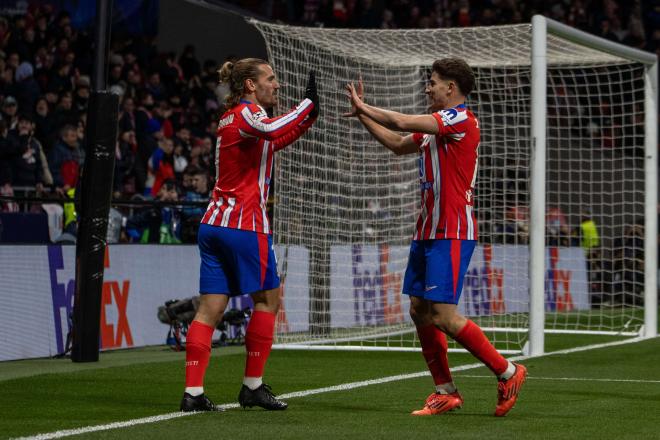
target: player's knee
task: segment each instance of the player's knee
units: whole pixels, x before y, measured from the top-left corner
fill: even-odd
[[[459,333],[461,328],[465,325],[466,319],[462,315],[455,313],[435,313],[432,318],[434,324],[442,331],[448,335],[452,337]]]
[[[269,312],[277,314],[279,310],[280,306],[280,295],[279,288],[263,291],[253,294],[252,298],[255,305],[255,310],[260,310]]]
[[[415,307],[412,303],[409,312],[410,316],[413,322],[417,326],[424,326],[432,323],[432,321],[427,309],[428,308],[422,307]]]
[[[442,331],[447,334],[453,334],[451,331],[451,319],[447,315],[441,314],[433,314],[431,319],[434,325]]]
[[[267,304],[268,310],[270,312],[276,314],[279,312],[280,306],[281,304],[279,298],[275,298],[275,299],[271,301]]]

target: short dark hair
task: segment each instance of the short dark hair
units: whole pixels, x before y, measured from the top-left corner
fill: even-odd
[[[176,180],[172,179],[166,179],[163,183],[161,187],[162,188],[168,191],[176,190],[178,193],[178,190]]]
[[[18,121],[27,121],[31,123],[34,122],[34,119],[30,114],[26,113],[22,113],[18,115]]]
[[[432,71],[437,73],[440,78],[444,80],[452,80],[456,82],[462,94],[466,97],[474,88],[475,82],[476,82],[474,74],[471,68],[463,59],[457,58],[443,58],[435,61],[432,66]]]

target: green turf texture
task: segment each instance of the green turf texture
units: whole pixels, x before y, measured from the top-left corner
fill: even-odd
[[[281,438],[302,439],[336,438],[357,439],[386,438],[501,439],[637,439],[660,438],[660,338],[639,343],[563,355],[550,356],[526,360],[530,377],[514,410],[504,420],[492,416],[496,400],[496,382],[484,367],[456,373],[454,379],[465,399],[465,406],[459,411],[435,417],[411,417],[409,412],[420,407],[432,388],[430,376],[291,399],[286,412],[234,409],[220,414],[201,414],[163,422],[81,435],[72,438],[249,439]],[[82,427],[169,413],[177,410],[182,393],[184,369],[184,353],[173,353],[161,348],[102,353],[101,362],[93,364],[73,364],[67,359],[8,362],[0,364],[0,386],[3,398],[0,404],[0,439]],[[274,351],[269,361],[266,379],[278,394],[425,370],[425,365],[420,353],[362,352]],[[244,364],[243,348],[215,348],[205,386],[208,394],[218,403],[233,403],[239,390]],[[576,344],[575,336],[549,335],[546,341],[546,351],[552,351]],[[638,383],[547,380],[560,377],[590,379],[637,379],[657,382]],[[476,363],[470,355],[451,353],[451,366]],[[598,343],[618,339],[610,337],[590,337],[581,342]]]

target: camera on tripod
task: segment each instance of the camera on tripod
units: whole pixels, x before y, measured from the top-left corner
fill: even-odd
[[[185,344],[182,339],[187,335],[189,325],[191,324],[199,307],[199,297],[193,297],[184,299],[166,301],[164,305],[158,307],[157,316],[160,322],[169,326],[166,342],[173,350],[180,351],[185,348]],[[221,321],[216,327],[220,332],[220,337],[212,342],[212,347],[231,345],[244,345],[245,325],[251,314],[251,309],[247,307],[241,310],[234,308],[226,310]]]

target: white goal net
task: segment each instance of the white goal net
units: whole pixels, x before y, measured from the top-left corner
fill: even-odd
[[[278,322],[276,343],[288,346],[413,350],[419,348],[408,312],[408,298],[400,292],[419,205],[418,156],[395,156],[371,138],[358,121],[340,116],[349,109],[343,86],[363,77],[366,103],[410,114],[425,114],[427,105],[424,89],[433,60],[450,56],[464,58],[475,70],[478,84],[466,103],[479,119],[482,134],[476,190],[479,242],[466,277],[459,310],[484,328],[497,348],[505,352],[521,352],[527,340],[529,324],[529,228],[531,137],[531,25],[431,30],[348,30],[293,27],[252,21],[265,38],[269,56],[280,81],[280,112],[300,101],[310,69],[316,71],[321,103],[320,121],[299,142],[277,154],[274,194],[274,233],[285,300]],[[644,181],[644,65],[549,35],[547,46],[547,106],[545,330],[551,332],[582,332],[637,335],[643,323]],[[587,220],[593,220],[598,232],[597,241]]]

